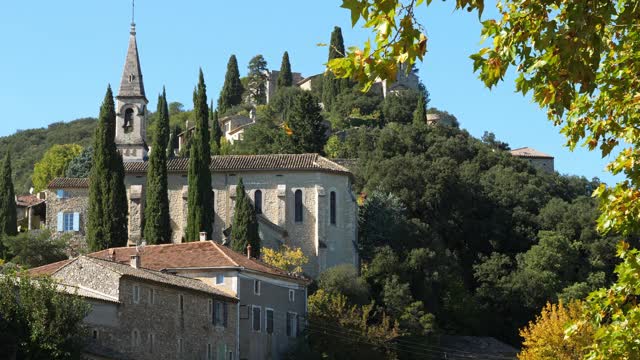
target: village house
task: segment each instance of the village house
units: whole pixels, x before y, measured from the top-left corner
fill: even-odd
[[[18,195],[16,197],[16,207],[18,231],[36,230],[45,225],[46,217],[46,206],[45,202],[46,196],[45,192],[41,192],[36,195],[32,194]]]
[[[261,360],[266,359],[281,359],[283,354],[293,344],[304,327],[307,310],[307,286],[310,282],[307,278],[289,273],[234,251],[213,241],[200,241],[180,244],[148,245],[140,253],[140,259],[144,267],[170,274],[193,278],[220,289],[239,299],[238,313],[239,359]],[[136,252],[136,247],[123,247],[104,250],[88,255],[99,259],[112,259],[118,263],[126,264]]]
[[[548,154],[539,151],[530,147],[523,147],[511,150],[510,151],[511,155],[525,160],[529,162],[533,166],[539,169],[549,172],[554,173],[554,157]]]
[[[223,359],[227,360],[238,359],[238,299],[223,288],[218,288],[196,279],[152,270],[146,267],[141,256],[132,248],[124,262],[113,261],[119,259],[114,255],[98,258],[90,256],[82,256],[31,269],[30,274],[35,276],[49,275],[62,286],[60,290],[83,297],[91,306],[90,312],[84,321],[89,331],[89,337],[85,351],[87,359]]]

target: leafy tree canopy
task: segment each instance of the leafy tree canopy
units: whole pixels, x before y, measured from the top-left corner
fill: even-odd
[[[46,151],[41,160],[35,164],[32,178],[32,182],[36,191],[40,191],[46,188],[50,181],[57,177],[64,177],[70,165],[71,161],[75,159],[83,150],[81,146],[76,144],[66,144],[64,145],[54,145]]]

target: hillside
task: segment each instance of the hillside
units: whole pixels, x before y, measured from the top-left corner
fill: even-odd
[[[54,123],[45,128],[21,130],[10,136],[0,137],[0,150],[3,154],[7,149],[11,150],[14,179],[14,185],[17,194],[28,192],[31,185],[31,176],[35,162],[39,160],[47,149],[56,144],[63,144],[76,143],[84,147],[90,145],[96,124],[96,119],[92,118],[84,118],[65,123],[61,122]]]

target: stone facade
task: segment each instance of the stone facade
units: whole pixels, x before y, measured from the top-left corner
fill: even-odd
[[[138,277],[135,271],[152,272],[149,270],[137,269],[125,275],[116,268],[129,266],[84,257],[80,257],[54,272],[52,276],[58,281],[94,291],[99,297],[89,297],[91,311],[85,320],[91,339],[87,350],[90,354],[93,349],[112,349],[132,359],[219,359],[218,353],[223,351],[225,358],[237,358],[238,305],[233,297],[193,289],[169,284],[151,279],[144,274]],[[226,321],[219,325],[214,325],[212,312],[215,301],[226,305]],[[200,283],[197,279],[188,281]],[[171,277],[180,278],[172,275],[163,275]]]
[[[86,229],[88,218],[88,188],[60,188],[55,190],[47,189],[47,197],[46,204],[47,208],[46,215],[46,224],[48,229],[56,236],[69,235],[72,248],[79,252],[83,252],[88,249],[86,241]],[[78,230],[64,230],[60,231],[58,224],[58,218],[60,213],[73,213],[78,211],[80,224]],[[63,190],[63,193],[57,190]]]

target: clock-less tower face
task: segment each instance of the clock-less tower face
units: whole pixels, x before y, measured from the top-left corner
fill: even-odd
[[[141,161],[146,159],[147,155],[146,134],[147,107],[148,102],[145,94],[137,46],[136,38],[135,25],[132,24],[128,49],[122,76],[119,92],[116,98],[116,118],[115,141],[124,161]]]

